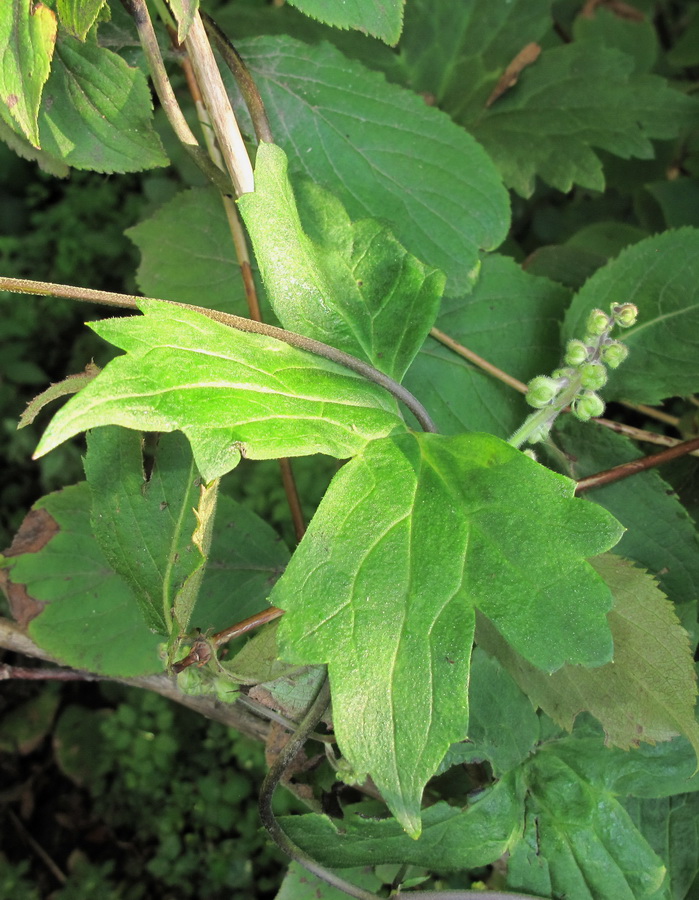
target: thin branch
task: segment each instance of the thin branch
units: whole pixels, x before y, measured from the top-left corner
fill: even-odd
[[[210,116],[225,165],[235,185],[238,196],[254,191],[254,179],[252,165],[249,157],[210,45],[199,12],[196,12],[194,16],[185,42],[201,93]]]
[[[44,849],[29,832],[24,824],[9,806],[5,806],[5,813],[12,822],[15,829],[28,844],[49,870],[60,884],[66,884],[68,878]]]
[[[674,438],[669,436],[651,432],[611,420],[604,418],[596,418],[591,420],[593,422],[637,441],[647,443],[668,447],[676,447],[683,443],[681,439]],[[699,456],[699,451],[692,451],[689,455]]]
[[[202,19],[207,33],[224,60],[234,77],[248,109],[258,141],[268,143],[275,143],[271,128],[262,99],[256,85],[243,60],[227,36],[207,13],[202,12]]]
[[[604,486],[629,477],[643,471],[648,470],[681,457],[699,449],[699,437],[680,443],[676,446],[656,454],[628,462],[580,480],[576,487],[576,494]]]
[[[94,681],[101,680],[101,676],[86,672],[72,669],[60,668],[40,668],[36,667],[30,668],[10,665],[2,663],[0,667],[0,681],[13,680],[71,681]]]
[[[178,308],[189,309],[236,330],[266,336],[329,360],[354,372],[385,389],[406,406],[415,417],[423,430],[435,433],[437,429],[425,408],[409,391],[393,379],[361,360],[335,348],[300,334],[260,322],[215,310],[184,303],[160,300]],[[25,279],[18,279],[0,276],[0,289],[21,294],[29,294],[60,297],[139,311],[139,303],[150,298]]]
[[[432,328],[429,335],[482,370],[521,393],[526,394],[527,390],[527,385],[495,366],[454,339],[447,334],[436,328]]]
[[[222,171],[215,166],[205,151],[199,145],[180,108],[168,77],[145,0],[122,0],[135,22],[154,86],[162,107],[179,141],[205,176],[216,185],[223,194],[230,194],[234,192],[234,186]]]
[[[637,404],[626,401],[621,401],[621,405],[627,408],[641,413],[656,420],[673,426],[678,427],[680,422],[679,418],[656,408],[642,404]]]

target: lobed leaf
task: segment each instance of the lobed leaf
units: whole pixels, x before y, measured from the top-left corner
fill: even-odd
[[[468,682],[475,607],[482,609],[508,641],[537,666],[553,672],[567,661],[599,666],[611,657],[611,640],[606,620],[611,598],[607,587],[584,560],[611,546],[620,536],[620,527],[604,510],[573,499],[573,485],[492,436],[480,434],[451,437],[407,434],[373,441],[335,477],[289,567],[272,594],[271,602],[287,611],[279,630],[282,656],[292,662],[328,664],[332,688],[335,730],[345,757],[358,776],[370,774],[395,816],[412,835],[419,835],[421,790],[440,764],[450,744],[465,738],[468,726]]]
[[[15,124],[34,147],[40,148],[38,124],[37,120],[44,87],[49,75],[56,40],[57,28],[56,15],[50,7],[40,2],[34,3],[30,0],[5,0],[0,6],[0,107],[4,119]]]
[[[270,301],[284,327],[332,345],[365,360],[399,382],[427,335],[436,315],[444,283],[443,276],[408,254],[385,227],[370,219],[351,223],[342,205],[332,195],[311,183],[302,184],[301,199],[308,231],[305,234],[287,174],[287,159],[280,147],[262,143],[258,149],[255,170],[255,191],[242,196],[238,203],[249,231]]]
[[[85,43],[63,34],[57,44],[51,74],[44,90],[39,119],[39,131],[42,150],[74,167],[102,172],[133,172],[169,164],[152,124],[152,102],[145,76],[139,69],[131,67],[117,54],[92,42]]]
[[[691,394],[699,389],[699,229],[684,228],[647,238],[628,248],[593,275],[573,299],[564,323],[564,338],[582,337],[588,312],[597,306],[607,310],[612,302],[631,302],[637,305],[639,312],[637,324],[619,335],[630,349],[629,358],[611,374],[603,393],[607,399],[622,399],[655,405],[667,397]]]
[[[645,742],[666,741],[681,733],[689,739],[699,760],[699,726],[695,720],[696,676],[688,636],[681,627],[672,605],[658,589],[653,579],[623,559],[608,554],[593,561],[595,569],[602,575],[614,594],[615,604],[608,617],[614,641],[614,661],[597,669],[568,666],[550,675],[545,675],[523,660],[486,624],[478,629],[478,642],[487,651],[494,654],[513,676],[524,692],[560,726],[570,731],[577,715],[585,711],[592,713],[603,725],[608,743],[626,749]]]
[[[233,330],[196,312],[166,302],[144,299],[140,305],[145,316],[106,320],[91,326],[98,334],[127,351],[108,364],[99,376],[68,402],[53,419],[35,452],[39,457],[82,430],[112,423],[136,430],[171,432],[180,429],[188,437],[201,474],[207,482],[235,467],[242,454],[258,459],[321,453],[344,458],[359,452],[366,442],[404,427],[389,394],[347,369],[294,348],[275,339]]]
[[[347,0],[340,4],[330,4],[322,0],[290,0],[291,4],[308,16],[329,25],[344,29],[352,28],[381,39],[387,44],[394,45],[399,41],[402,25],[404,0],[382,0],[378,3],[374,0]]]
[[[445,272],[452,292],[467,292],[474,278],[480,249],[494,249],[503,241],[509,225],[508,199],[492,162],[477,143],[440,111],[429,107],[411,92],[386,82],[380,74],[369,71],[328,44],[309,46],[282,36],[241,41],[239,47],[263,97],[276,142],[286,151],[292,174],[300,173],[337,194],[352,218],[370,217],[386,220],[399,243],[425,263]]]
[[[697,120],[699,105],[696,101],[669,87],[664,79],[654,75],[634,74],[634,59],[616,50],[586,41],[545,50],[534,65],[523,71],[516,86],[475,119],[461,120],[483,145],[500,170],[506,183],[524,197],[532,196],[537,178],[566,193],[576,184],[595,190],[603,190],[605,183],[601,162],[594,149],[601,149],[623,158],[651,159],[655,153],[650,139],[668,139],[676,136],[683,127],[691,127]]]

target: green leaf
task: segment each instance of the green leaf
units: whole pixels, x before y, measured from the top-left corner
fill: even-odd
[[[615,550],[618,555],[631,559],[650,570],[664,592],[676,604],[699,599],[699,537],[696,526],[668,482],[660,476],[658,469],[652,469],[594,490],[588,496],[611,512],[627,529]],[[591,429],[586,424],[577,422],[570,416],[556,430],[556,443],[571,461],[569,470],[563,473],[577,480],[644,456],[628,438],[601,427]]]
[[[177,23],[177,40],[180,45],[186,38],[190,27],[199,7],[199,0],[168,0],[169,6]]]
[[[42,171],[59,178],[66,178],[70,171],[67,165],[34,146],[22,135],[18,133],[4,121],[0,117],[0,139],[16,154],[24,159],[36,161]]]
[[[239,205],[249,231],[270,301],[284,327],[332,345],[366,360],[399,382],[427,335],[436,315],[444,282],[442,274],[423,265],[402,248],[387,229],[372,219],[351,223],[341,203],[321,188],[306,182],[301,193],[309,233],[304,233],[293,192],[287,177],[287,159],[280,147],[262,143],[258,149],[255,170],[255,191],[242,196]]]
[[[230,661],[224,661],[219,664],[234,682],[242,685],[257,684],[271,681],[284,676],[290,676],[299,671],[300,667],[280,660],[276,634],[278,627],[278,622],[273,622],[254,635]]]
[[[109,363],[101,374],[61,409],[50,424],[35,452],[39,457],[82,430],[110,423],[141,431],[183,431],[189,439],[202,477],[208,482],[235,467],[242,454],[257,459],[322,453],[343,458],[356,454],[369,441],[403,427],[390,394],[347,369],[271,338],[233,330],[196,312],[161,301],[144,299],[140,304],[145,316],[106,320],[91,326],[98,334],[128,352]]]
[[[613,371],[604,390],[604,398],[654,404],[672,396],[692,394],[699,388],[699,230],[690,227],[650,237],[628,248],[592,276],[575,297],[566,316],[564,327],[564,338],[582,337],[588,312],[597,306],[607,310],[612,302],[633,302],[639,309],[638,323],[619,335],[630,349],[629,357],[618,369]]]
[[[559,322],[571,296],[566,289],[548,280],[527,274],[510,258],[493,254],[485,256],[472,293],[465,297],[448,297],[443,300],[436,326],[452,338],[513,376],[525,382],[544,371],[551,371],[559,365],[561,351]],[[442,432],[456,434],[466,431],[486,431],[505,438],[512,434],[528,414],[526,403],[514,390],[478,368],[435,340],[429,337],[405,378],[406,386],[426,405]]]
[[[49,7],[40,2],[33,4],[31,0],[5,0],[0,6],[0,101],[4,106],[3,117],[16,123],[25,137],[36,147],[40,146],[37,119],[45,83],[48,79],[56,40],[57,26],[55,14]]]
[[[406,83],[412,90],[432,96],[436,105],[458,120],[472,120],[480,115],[488,98],[507,66],[528,43],[539,41],[551,27],[551,0],[473,0],[461,6],[456,16],[452,0],[410,0],[406,9],[404,32],[399,47],[399,60]]]
[[[126,234],[141,251],[141,260],[136,277],[140,289],[145,295],[214,309],[243,316],[249,315],[240,267],[237,261],[229,225],[218,190],[211,188],[194,188],[178,193],[151,216],[126,230]]]
[[[524,692],[560,726],[570,731],[577,715],[585,711],[592,713],[603,725],[608,743],[624,749],[646,742],[666,741],[681,733],[691,741],[699,760],[699,726],[695,720],[696,676],[688,636],[681,627],[671,605],[647,573],[608,553],[593,561],[595,569],[602,575],[614,594],[615,604],[608,617],[614,641],[614,661],[597,669],[568,666],[550,675],[545,675],[521,659],[490,627],[478,628],[478,642],[487,651],[494,654],[514,677]]]
[[[60,23],[69,33],[84,42],[87,34],[95,22],[102,8],[105,4],[105,0],[57,0],[57,10]]]
[[[513,772],[483,792],[463,810],[439,802],[425,809],[423,816],[423,829],[418,841],[409,838],[395,819],[372,820],[364,815],[347,812],[342,820],[336,823],[324,815],[311,814],[281,818],[282,826],[296,844],[324,865],[340,868],[368,864],[374,865],[393,863],[417,865],[444,871],[476,868],[493,862],[509,850],[521,835],[523,812],[523,787],[520,778]]]
[[[699,820],[699,794],[690,794],[668,798],[649,800],[626,799],[624,806],[641,833],[656,853],[666,864],[670,880],[670,894],[673,900],[684,900],[699,871],[699,833],[696,825]]]
[[[146,79],[140,70],[131,67],[117,54],[92,42],[83,43],[64,34],[57,43],[51,74],[44,90],[39,120],[39,131],[42,149],[73,167],[101,172],[133,172],[169,164],[152,125],[152,103]]]
[[[340,3],[328,3],[324,0],[290,0],[291,4],[308,16],[329,25],[344,29],[356,29],[378,38],[390,45],[395,45],[401,36],[404,0],[382,0],[378,3],[374,0],[350,0]]]
[[[460,761],[488,759],[496,777],[514,769],[527,758],[534,748],[539,738],[539,720],[531,701],[522,692],[510,674],[494,657],[490,656],[478,646],[473,651],[469,697],[469,718],[468,743],[457,745],[462,752]],[[554,677],[546,674],[545,678]]]
[[[585,41],[598,45],[617,49],[633,58],[636,72],[648,72],[654,67],[658,55],[659,47],[658,33],[650,17],[643,17],[640,21],[618,15],[610,8],[606,8],[600,5],[588,15],[583,14],[576,17],[573,28],[573,39],[580,42]]]
[[[146,624],[153,630],[166,635],[171,631],[173,610],[179,631],[186,632],[189,618],[180,612],[182,590],[195,572],[203,567],[205,560],[192,538],[197,524],[195,510],[203,491],[189,446],[184,436],[179,434],[161,436],[150,476],[146,478],[143,466],[142,437],[139,433],[109,426],[89,433],[85,469],[92,496],[92,520],[93,532],[112,568],[124,578],[138,600]]]
[[[90,522],[90,493],[87,484],[83,483],[44,497],[35,504],[27,520],[27,527],[35,528],[38,521],[51,538],[37,551],[29,551],[3,560],[11,583],[24,586],[28,595],[41,611],[29,622],[29,634],[39,646],[64,664],[111,677],[131,677],[163,671],[163,664],[158,655],[158,645],[162,638],[154,634],[144,623],[134,597],[125,581],[111,569],[92,533]]]
[[[468,725],[467,689],[475,607],[479,607],[532,663],[552,672],[567,660],[598,666],[611,657],[611,641],[605,615],[611,604],[608,588],[584,561],[619,540],[620,527],[605,511],[573,499],[573,482],[557,476],[491,435],[442,436],[409,434],[372,442],[336,475],[288,569],[273,593],[270,602],[286,610],[279,632],[282,656],[292,662],[328,664],[332,688],[335,730],[344,755],[357,774],[369,773],[396,817],[412,835],[418,834],[421,793],[451,743],[465,738]]]
[[[315,900],[346,900],[347,894],[317,877],[298,863],[292,861],[274,900],[307,900],[311,897]],[[368,891],[376,891],[381,888],[382,883],[372,870],[368,870],[364,867],[358,867],[353,870],[340,873],[342,878]]]
[[[369,216],[387,221],[399,242],[416,257],[446,273],[452,293],[467,292],[474,278],[479,249],[494,249],[504,240],[509,224],[508,199],[492,162],[470,135],[411,92],[385,82],[383,76],[370,71],[327,44],[312,47],[285,37],[265,37],[241,42],[240,48],[262,95],[276,140],[288,155],[291,173],[301,173],[337,195],[353,219]]]
[[[67,376],[62,381],[52,384],[29,402],[20,417],[17,426],[18,430],[32,424],[39,413],[46,405],[61,397],[77,393],[99,373],[99,368],[91,362],[87,364],[83,372]]]
[[[659,76],[634,74],[634,59],[619,51],[583,41],[545,50],[535,64],[522,72],[516,85],[475,120],[462,120],[486,149],[500,170],[506,183],[524,197],[532,196],[537,176],[551,186],[567,193],[575,185],[603,191],[605,184],[601,161],[593,149],[601,149],[623,158],[651,159],[654,153],[651,139],[668,139],[676,136],[683,127],[691,127],[698,119],[699,103],[671,88]]]
[[[529,793],[527,800],[527,821],[524,839],[513,849],[508,862],[508,889],[533,892],[542,897],[567,897],[582,900],[668,900],[663,884],[666,873],[665,866],[636,828],[628,814],[611,793],[585,782],[556,755],[555,751],[538,753],[527,766],[525,776]]]

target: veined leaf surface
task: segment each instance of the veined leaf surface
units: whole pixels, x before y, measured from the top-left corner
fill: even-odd
[[[570,661],[598,666],[611,659],[612,643],[605,616],[611,605],[610,591],[585,560],[614,545],[622,529],[604,509],[573,499],[574,483],[547,470],[499,439],[484,434],[451,437],[407,434],[372,442],[338,473],[270,601],[287,611],[279,630],[282,656],[293,662],[328,663],[333,693],[334,724],[342,751],[357,775],[370,774],[399,821],[413,836],[420,833],[419,809],[423,787],[441,762],[450,744],[466,737],[468,725],[468,681],[476,606],[489,617],[509,642],[538,667],[551,671]]]

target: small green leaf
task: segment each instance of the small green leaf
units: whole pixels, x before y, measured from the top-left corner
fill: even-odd
[[[95,22],[102,8],[105,4],[105,0],[57,0],[57,10],[60,23],[69,33],[84,42],[87,34]]]
[[[585,900],[670,900],[665,893],[658,894],[666,875],[665,866],[636,828],[628,814],[612,793],[585,782],[556,755],[555,746],[552,752],[539,752],[527,766],[525,776],[528,788],[526,829],[524,838],[512,851],[508,861],[508,890],[533,892],[538,896],[555,898],[566,897]]]
[[[591,15],[578,15],[574,21],[573,32],[573,39],[580,42],[585,41],[598,45],[617,49],[633,58],[636,72],[649,72],[655,65],[659,50],[659,36],[650,16],[635,20],[618,14],[612,9],[601,5],[594,9]]]
[[[239,205],[250,234],[270,302],[284,326],[364,359],[399,382],[427,335],[436,315],[444,282],[444,277],[407,253],[385,227],[370,219],[351,223],[341,203],[320,187],[307,183],[302,185],[302,209],[310,227],[305,234],[287,175],[287,158],[279,146],[262,143],[258,149],[255,170],[255,191],[240,198]]]
[[[401,36],[404,0],[382,0],[378,3],[374,0],[345,0],[341,3],[329,3],[325,0],[290,0],[290,3],[306,15],[329,25],[344,29],[356,29],[378,38],[390,45],[395,45]]]
[[[478,628],[478,643],[495,655],[515,678],[524,692],[560,726],[570,731],[577,715],[584,711],[591,712],[603,725],[608,743],[627,749],[642,742],[666,741],[681,733],[691,741],[699,761],[699,726],[695,720],[696,676],[687,634],[681,627],[672,606],[647,574],[624,560],[608,554],[592,561],[595,569],[602,575],[614,594],[615,604],[608,617],[614,640],[614,661],[595,670],[569,666],[546,676],[525,662],[488,626]]]
[[[242,650],[229,661],[221,661],[221,666],[232,679],[239,684],[247,685],[268,682],[284,676],[290,676],[299,671],[299,666],[285,662],[279,658],[279,652],[276,636],[278,625],[276,621],[262,629],[243,646]]]
[[[443,300],[436,326],[450,337],[525,383],[538,374],[555,369],[560,363],[560,319],[570,300],[569,291],[551,281],[527,274],[511,259],[497,254],[485,255],[473,290],[467,297],[448,297]],[[513,390],[433,339],[428,338],[404,379],[407,387],[424,402],[442,432],[456,435],[465,431],[487,431],[505,439],[512,434],[528,414],[526,403]]]
[[[479,795],[477,799],[462,810],[441,801],[427,808],[423,814],[423,829],[418,841],[408,837],[395,819],[373,820],[365,816],[348,813],[336,825],[329,817],[314,814],[281,818],[285,832],[304,850],[324,865],[340,868],[353,866],[395,863],[416,865],[439,870],[463,870],[487,865],[499,858],[513,846],[521,834],[523,823],[523,785],[518,774],[510,773]]]
[[[611,605],[610,591],[584,560],[616,543],[621,527],[603,510],[573,498],[574,483],[557,476],[491,435],[438,436],[409,434],[372,442],[336,475],[289,567],[273,593],[270,602],[286,610],[279,632],[282,656],[292,662],[328,664],[332,688],[335,730],[343,753],[357,774],[369,773],[394,814],[412,835],[420,834],[419,810],[423,787],[441,762],[450,744],[466,738],[468,723],[467,690],[475,607],[480,608],[512,643],[536,665],[551,672],[568,660],[597,666],[610,659],[612,647],[605,615]]]
[[[32,4],[32,0],[4,0],[0,5],[0,101],[4,106],[3,117],[14,121],[33,146],[40,147],[37,119],[45,83],[48,79],[56,40],[57,26],[55,13],[47,6],[40,2]]]
[[[555,188],[567,193],[575,184],[601,191],[605,185],[602,164],[594,149],[601,149],[623,158],[653,159],[654,150],[650,139],[668,139],[676,136],[683,127],[691,128],[699,116],[699,102],[669,87],[659,76],[634,74],[634,60],[620,51],[583,41],[545,50],[534,65],[523,70],[515,86],[475,119],[462,120],[486,149],[500,170],[506,183],[526,198],[533,193],[537,176]]]
[[[31,599],[44,607],[29,624],[29,634],[40,647],[66,665],[112,677],[133,677],[162,671],[163,664],[158,654],[158,646],[162,638],[152,632],[144,623],[134,596],[124,580],[111,569],[92,533],[90,522],[90,493],[87,484],[83,483],[44,497],[34,505],[33,512],[40,511],[55,523],[56,532],[38,552],[27,552],[4,560],[12,584],[23,585]]]
[[[0,753],[26,755],[36,750],[49,734],[56,713],[61,701],[61,697],[57,684],[48,683],[41,690],[39,694],[3,713],[0,737]]]
[[[83,43],[64,34],[57,43],[53,67],[44,91],[39,119],[39,130],[42,149],[73,167],[101,172],[133,172],[169,164],[152,125],[152,101],[145,77],[139,69],[132,68],[117,54],[92,42]]]
[[[101,371],[92,363],[88,363],[83,372],[74,375],[70,375],[61,381],[53,384],[43,391],[28,404],[18,421],[17,428],[20,429],[32,423],[41,410],[48,404],[54,400],[64,396],[68,396],[76,393],[92,380]]]
[[[699,389],[699,229],[683,228],[648,238],[628,248],[593,275],[574,298],[565,319],[564,338],[582,337],[588,312],[597,307],[608,309],[612,302],[633,302],[639,309],[637,324],[619,334],[630,350],[629,358],[612,373],[604,390],[605,399],[621,399],[654,405],[667,397],[691,394]]]
[[[136,276],[139,287],[146,296],[159,297],[243,316],[248,315],[244,286],[231,235],[230,228],[218,190],[211,188],[194,188],[178,193],[153,214],[125,232],[141,251],[141,261]]]
[[[109,363],[101,374],[61,409],[50,424],[35,452],[39,457],[82,430],[112,423],[140,431],[183,431],[189,439],[202,477],[208,482],[235,467],[242,454],[257,459],[324,453],[344,459],[358,452],[370,440],[404,427],[390,394],[349,370],[268,337],[233,330],[196,312],[161,301],[142,300],[143,316],[106,320],[91,326],[98,334],[128,352]]]
[[[509,202],[493,164],[474,139],[438,110],[431,108],[412,92],[387,83],[382,76],[349,59],[327,43],[312,47],[287,37],[264,37],[240,42],[239,50],[244,56],[264,100],[276,142],[287,152],[291,174],[301,173],[337,195],[352,219],[371,217],[388,222],[397,240],[421,261],[446,273],[452,294],[468,291],[477,272],[479,249],[494,249],[503,241],[509,226]]]
[[[94,534],[111,566],[129,584],[140,605],[146,624],[154,631],[167,635],[172,627],[172,610],[180,605],[180,595],[189,578],[204,565],[205,559],[192,539],[197,525],[194,511],[199,501],[200,486],[197,471],[186,439],[180,434],[164,435],[160,438],[151,474],[146,479],[143,468],[142,436],[136,432],[114,427],[96,429],[89,433],[85,469],[92,496],[92,522]],[[187,630],[187,617],[176,614],[176,621],[182,632]]]
[[[177,23],[177,40],[180,44],[186,39],[190,26],[199,7],[199,0],[168,0],[169,6]]]

